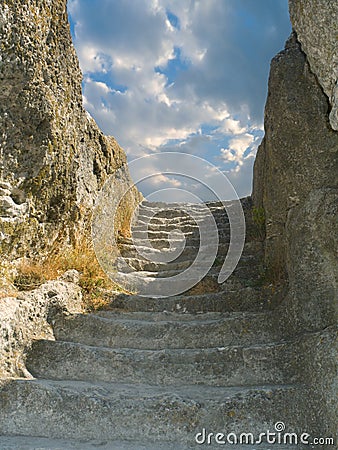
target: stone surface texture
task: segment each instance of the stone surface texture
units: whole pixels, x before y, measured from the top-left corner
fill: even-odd
[[[75,242],[88,232],[93,206],[98,192],[107,178],[119,168],[123,168],[124,177],[119,182],[130,184],[125,154],[113,137],[105,137],[94,121],[83,109],[81,84],[82,76],[71,38],[67,14],[66,0],[53,1],[49,0],[18,2],[14,0],[3,0],[0,5],[0,34],[1,48],[0,71],[0,227],[1,253],[12,257],[29,256],[48,251],[55,241],[59,247],[65,241]],[[136,190],[132,189],[127,196],[130,207],[139,200]],[[123,211],[116,225],[126,228]]]
[[[5,378],[18,376],[23,377],[29,376],[25,368],[24,355],[34,339],[53,339],[53,333],[52,324],[55,317],[61,313],[79,313],[83,311],[82,296],[80,287],[73,283],[61,279],[49,282],[43,285],[38,289],[26,293],[22,292],[15,298],[2,298],[0,304],[0,378]],[[75,276],[70,271],[69,276]]]
[[[257,155],[254,171],[253,201],[256,207],[264,207],[266,220],[265,263],[270,275],[276,279],[285,277],[289,289],[276,310],[285,336],[299,336],[309,332],[314,334],[305,341],[299,338],[301,343],[299,368],[313,388],[311,407],[319,412],[323,433],[334,435],[336,431],[337,403],[336,399],[337,383],[337,319],[338,315],[337,290],[337,212],[338,134],[335,130],[334,67],[334,47],[336,39],[337,2],[325,1],[292,1],[290,5],[291,18],[295,30],[287,42],[284,50],[272,60],[265,114],[265,136]]]
[[[328,124],[328,104],[327,99],[310,68],[305,56],[294,34],[288,41],[285,49],[272,60],[267,101],[265,111],[265,136],[257,155],[254,172],[254,187],[253,194],[255,205],[264,207],[266,216],[266,258],[268,266],[273,266],[277,272],[285,269],[287,259],[293,272],[294,266],[286,252],[286,223],[291,231],[290,216],[302,206],[312,191],[325,188],[331,189],[336,184],[338,135]]]
[[[40,448],[49,449],[58,444],[64,449],[89,448],[96,443],[98,448],[159,449],[182,449],[196,448],[195,435],[204,428],[213,432],[230,430],[236,434],[247,430],[255,435],[273,428],[276,419],[285,421],[289,431],[309,430],[317,435],[319,421],[315,409],[308,413],[306,407],[311,397],[300,367],[299,342],[284,340],[270,307],[269,294],[256,284],[262,255],[257,249],[263,245],[253,233],[249,233],[244,253],[233,277],[219,286],[218,292],[209,293],[205,288],[197,295],[188,291],[178,296],[157,298],[122,294],[112,295],[109,309],[91,314],[56,314],[53,323],[53,339],[47,337],[36,340],[26,354],[25,367],[35,379],[5,380],[0,393],[0,444],[16,436],[32,446],[40,442]],[[197,244],[191,245],[196,239],[196,221],[187,217],[187,204],[181,213],[175,204],[153,204],[145,202],[132,226],[132,237],[149,213],[153,233],[148,242],[135,239],[133,246],[128,238],[121,238],[121,252],[127,260],[129,252],[134,255],[131,262],[147,281],[159,275],[169,276],[172,272],[172,263],[149,265],[141,255],[135,256],[134,251],[140,246],[159,250],[169,244],[168,233],[174,226],[187,236],[187,251],[179,255],[180,262],[194,262]],[[230,236],[230,228],[226,226],[220,205],[209,204],[222,239],[220,244],[223,249]],[[207,275],[213,278],[221,268],[216,264]],[[215,450],[220,446],[216,444],[207,446]],[[251,215],[251,208],[246,208],[247,215]]]
[[[336,0],[289,0],[289,4],[290,16],[293,28],[296,32],[303,51],[304,51],[312,71],[317,76],[318,80],[329,100],[331,108],[330,116],[330,123],[333,129],[338,131],[338,47],[337,43],[338,37],[338,28],[337,24],[338,18],[338,4]]]

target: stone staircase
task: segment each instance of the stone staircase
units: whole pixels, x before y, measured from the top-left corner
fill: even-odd
[[[210,203],[209,207],[218,226],[220,239],[217,256],[207,275],[198,285],[179,295],[169,298],[121,294],[112,298],[110,310],[84,315],[59,315],[53,324],[55,340],[40,340],[35,342],[27,357],[27,368],[34,378],[7,380],[0,391],[0,449],[81,449],[152,450],[159,449],[219,448],[254,449],[255,445],[219,445],[215,440],[216,433],[252,433],[256,436],[269,430],[275,432],[274,424],[283,422],[288,432],[306,431],[302,415],[307,389],[297,368],[297,342],[285,341],[269,304],[268,294],[258,285],[262,266],[262,243],[256,239],[248,216],[248,236],[240,263],[231,277],[220,286],[217,282],[217,277],[229,245],[230,227],[222,204]],[[199,246],[199,223],[180,211],[179,205],[152,204],[143,202],[133,229],[133,239],[121,238],[119,244],[122,257],[115,262],[119,271],[123,257],[145,281],[171,277],[185,270],[196,257]],[[156,261],[156,256],[173,250],[182,240],[178,230],[186,235],[185,249],[174,261],[166,263]],[[204,431],[214,434],[209,445],[196,442],[195,436]],[[257,448],[299,449],[303,446],[261,444]],[[152,216],[148,226],[150,240],[145,244],[144,223]],[[200,205],[190,205],[198,217]],[[155,256],[155,262],[146,259],[147,252]],[[249,212],[250,205],[247,199],[242,205]]]

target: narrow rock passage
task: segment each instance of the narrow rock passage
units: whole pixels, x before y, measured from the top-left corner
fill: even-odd
[[[306,389],[292,363],[297,353],[296,343],[284,341],[269,306],[269,299],[259,283],[262,266],[262,243],[255,235],[248,219],[247,238],[240,263],[230,278],[219,286],[217,276],[230,243],[230,228],[223,206],[219,204],[208,204],[219,231],[219,243],[215,260],[206,277],[196,286],[174,297],[149,297],[122,294],[113,300],[111,310],[85,315],[59,316],[53,325],[55,340],[40,340],[35,342],[27,358],[27,367],[34,379],[9,380],[0,393],[0,447],[4,449],[92,449],[156,449],[221,448],[214,438],[217,433],[252,433],[256,436],[274,428],[276,422],[285,422],[291,431],[301,430],[302,422],[298,409],[303,400]],[[174,205],[142,203],[131,239],[121,239],[119,243],[121,255],[117,261],[117,267],[125,267],[125,262],[148,282],[160,278],[168,278],[185,271],[194,260],[199,250],[199,224]],[[155,262],[147,259],[147,252],[156,255],[174,249],[176,244],[181,242],[182,232],[185,237],[184,251],[172,262]],[[209,444],[202,445],[204,431],[214,433]],[[145,240],[143,225],[149,218],[149,240]],[[247,201],[243,203],[248,217],[251,205]],[[198,217],[200,205],[191,206]],[[237,444],[228,448],[253,448]],[[281,445],[275,448],[294,448]]]

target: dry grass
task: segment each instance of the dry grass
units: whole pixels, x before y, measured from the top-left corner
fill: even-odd
[[[4,290],[0,291],[0,299],[7,298],[16,298],[18,296],[18,292],[13,290]]]
[[[109,295],[107,295],[109,290],[121,290],[117,285],[110,280],[101,267],[97,259],[92,245],[85,239],[74,248],[69,248],[61,253],[54,253],[46,258],[42,261],[26,260],[22,261],[18,268],[18,272],[14,280],[14,285],[20,290],[32,290],[49,280],[54,280],[68,270],[73,269],[77,270],[80,274],[80,279],[79,284],[82,288],[85,305],[90,310],[102,309],[108,305],[110,301]]]
[[[248,214],[246,217],[246,227],[247,225],[246,234],[246,238],[250,240],[264,241],[266,233],[266,216],[265,211],[263,207],[253,207],[251,211],[251,216]]]
[[[30,260],[23,260],[18,267],[17,274],[14,279],[14,285],[18,290],[22,291],[26,291],[34,289],[38,287],[45,282],[49,280],[57,278],[58,274],[56,268],[52,268],[45,264]]]

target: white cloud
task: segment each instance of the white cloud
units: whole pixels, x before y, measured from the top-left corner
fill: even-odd
[[[76,47],[84,75],[84,98],[85,106],[106,134],[113,134],[125,149],[130,158],[157,151],[172,150],[204,155],[210,159],[218,157],[220,162],[226,166],[232,164],[233,175],[238,181],[242,173],[245,186],[251,186],[251,180],[246,175],[257,146],[256,133],[261,126],[269,60],[281,46],[288,33],[287,0],[275,0],[272,7],[270,0],[228,0],[223,2],[218,0],[199,1],[185,0],[175,2],[169,0],[69,0],[68,7],[75,24]],[[178,23],[175,27],[167,17],[168,11],[178,17]],[[173,61],[179,53],[180,59],[177,72],[172,70]],[[251,28],[246,26],[246,18],[253,24]],[[281,30],[285,30],[285,35],[281,36]],[[170,181],[162,179],[164,185]]]
[[[247,128],[242,126],[239,120],[236,120],[231,118],[227,118],[222,121],[220,126],[217,131],[222,132],[226,134],[230,134],[235,135],[242,134],[247,131]]]
[[[232,139],[229,142],[229,147],[225,149],[223,147],[221,150],[221,158],[227,162],[234,162],[241,166],[245,158],[244,156],[247,149],[248,150],[254,141],[254,135],[247,133]]]

